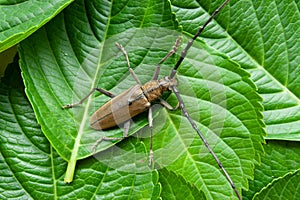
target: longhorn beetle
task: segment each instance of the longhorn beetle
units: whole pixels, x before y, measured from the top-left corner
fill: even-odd
[[[180,36],[176,41],[171,51],[163,58],[159,62],[155,70],[152,80],[142,85],[140,81],[131,67],[127,53],[121,44],[116,43],[117,47],[122,51],[126,59],[129,71],[135,80],[137,85],[131,87],[119,95],[115,95],[104,89],[100,88],[94,88],[81,100],[77,103],[66,105],[62,107],[63,109],[75,107],[81,104],[96,90],[105,95],[112,98],[112,99],[99,108],[92,116],[90,120],[90,125],[93,129],[102,130],[110,128],[123,123],[124,125],[124,132],[122,137],[120,138],[103,137],[97,140],[94,146],[93,145],[94,153],[97,146],[101,141],[108,140],[120,140],[127,137],[130,126],[130,119],[135,116],[147,110],[148,110],[148,116],[150,132],[150,142],[149,165],[153,165],[152,134],[153,124],[151,103],[158,100],[165,107],[171,111],[180,107],[183,113],[199,136],[217,163],[229,182],[239,199],[242,199],[234,183],[219,159],[210,146],[190,116],[185,107],[182,99],[177,88],[177,81],[175,77],[178,68],[186,56],[187,52],[190,48],[195,40],[202,32],[205,28],[229,1],[230,0],[225,0],[221,6],[215,10],[210,17],[187,44],[185,48],[181,53],[181,55],[168,77],[158,80],[159,73],[161,64],[169,57],[175,53],[179,46],[180,42]],[[175,95],[178,101],[178,105],[174,108],[161,98],[164,91],[172,91]]]

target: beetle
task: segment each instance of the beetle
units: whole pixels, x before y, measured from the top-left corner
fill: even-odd
[[[181,53],[180,57],[171,72],[169,76],[163,78],[158,80],[159,73],[161,64],[169,57],[175,53],[179,46],[181,39],[182,38],[178,37],[172,49],[158,64],[151,80],[143,85],[142,84],[131,67],[127,53],[123,46],[116,42],[117,47],[122,51],[126,59],[129,71],[137,84],[118,95],[115,95],[102,88],[95,88],[91,91],[82,99],[78,103],[70,104],[63,106],[63,109],[75,107],[83,103],[93,92],[97,91],[111,98],[112,98],[97,110],[92,116],[90,120],[90,125],[93,129],[100,130],[108,129],[120,124],[124,124],[124,132],[122,137],[102,137],[98,139],[93,147],[94,151],[99,143],[104,140],[120,140],[127,137],[130,126],[130,119],[139,114],[148,110],[148,116],[150,132],[150,142],[149,165],[153,165],[152,135],[153,123],[151,106],[153,102],[158,101],[165,107],[170,110],[174,110],[180,107],[183,113],[199,136],[217,163],[229,182],[239,200],[241,196],[234,183],[219,159],[212,149],[195,123],[190,116],[185,107],[182,99],[177,88],[177,81],[175,77],[178,68],[186,56],[187,52],[191,47],[196,39],[202,32],[205,28],[229,1],[230,0],[225,0],[222,5],[217,8],[210,17],[191,39]],[[164,92],[169,91],[174,93],[178,101],[178,105],[174,108],[161,98]]]
[[[162,94],[166,91],[173,91],[172,87],[177,87],[177,81],[174,73],[173,77],[169,76],[159,80],[158,79],[161,64],[169,57],[175,53],[180,43],[181,39],[179,36],[173,48],[159,63],[152,78],[152,80],[142,85],[135,73],[130,66],[130,64],[127,52],[121,44],[116,43],[116,46],[121,50],[125,57],[127,62],[129,71],[137,83],[136,85],[131,87],[119,95],[115,95],[102,88],[95,88],[89,92],[86,96],[77,103],[63,106],[62,109],[75,107],[83,103],[94,91],[98,91],[103,94],[112,98],[111,100],[107,102],[94,113],[90,119],[90,126],[96,130],[104,130],[124,123],[124,133],[121,138],[101,137],[95,144],[93,147],[94,153],[97,146],[102,140],[120,140],[127,137],[130,125],[130,119],[135,116],[149,109],[148,120],[149,118],[150,138],[150,146],[149,165],[152,165],[153,161],[152,138],[152,132],[153,124],[151,103],[155,101],[159,100],[162,105],[170,110],[174,110],[178,108],[179,104],[174,108],[161,98]]]

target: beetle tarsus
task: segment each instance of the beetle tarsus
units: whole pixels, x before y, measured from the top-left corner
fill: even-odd
[[[93,156],[96,152],[96,149],[99,144],[99,142],[100,144],[103,139],[103,137],[102,137],[98,139],[95,143],[92,148],[93,152]]]
[[[72,108],[74,106],[71,104],[66,104],[68,105],[62,106],[63,111],[65,109]]]
[[[153,168],[154,160],[153,151],[154,150],[150,149],[149,154],[149,164],[148,162],[149,167]]]

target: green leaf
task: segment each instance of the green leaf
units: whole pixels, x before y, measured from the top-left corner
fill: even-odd
[[[18,67],[15,62],[15,66],[10,66],[6,72],[6,77],[1,79],[0,88],[0,112],[1,116],[0,121],[0,175],[1,179],[0,184],[0,199],[101,199],[99,198],[109,199],[113,198],[120,199],[127,197],[134,199],[144,199],[157,198],[160,192],[160,186],[158,183],[158,175],[157,171],[147,172],[128,171],[117,169],[113,169],[93,157],[83,160],[78,163],[75,179],[73,183],[67,184],[63,182],[64,173],[67,166],[65,161],[61,159],[54,149],[50,145],[36,121],[34,113],[24,93],[24,88]],[[145,150],[145,146],[140,142],[131,139],[119,145],[118,150],[137,153]],[[127,153],[117,156],[111,148],[105,155],[111,154],[117,159],[126,159]]]
[[[35,116],[25,95],[24,88],[18,67],[17,62],[7,68],[5,77],[1,79],[0,100],[1,105],[0,110],[1,115],[0,122],[0,144],[1,152],[0,163],[1,169],[0,198],[3,199],[15,198],[26,199],[30,198],[30,195],[37,197],[42,194],[45,186],[51,192],[44,194],[44,198],[53,198],[54,192],[52,182],[52,171],[50,166],[52,165],[50,157],[51,153],[51,149],[48,142],[42,133],[35,119]],[[63,161],[55,153],[53,159]]]
[[[203,39],[210,45],[229,56],[238,63],[251,74],[251,78],[255,83],[258,88],[258,91],[263,98],[264,112],[264,120],[266,124],[267,135],[266,139],[287,140],[300,141],[300,92],[299,88],[300,76],[300,70],[299,66],[300,60],[299,52],[300,46],[300,27],[299,2],[294,0],[280,1],[266,1],[259,0],[255,1],[230,1],[230,6],[227,6],[216,18],[219,24],[227,30],[223,32],[215,28],[207,29],[202,35]],[[192,0],[182,1],[172,1],[172,8],[175,12],[177,18],[185,31],[191,34],[195,33],[199,25],[205,21],[199,13],[200,11],[198,3]],[[212,5],[203,1],[200,4],[212,13],[220,3],[215,1]]]
[[[254,180],[249,182],[249,191],[243,192],[243,196],[247,199],[252,199],[255,195],[260,193],[263,188],[267,188],[272,189],[273,186],[267,186],[275,181],[275,182],[291,173],[294,173],[300,169],[300,156],[299,158],[300,150],[300,146],[299,142],[272,141],[269,141],[264,147],[265,151],[265,155],[262,159],[262,164],[255,169]],[[294,195],[289,195],[290,198],[295,197],[300,194],[296,187],[292,189],[295,190],[291,193]]]
[[[77,1],[40,30],[21,43],[20,50],[22,74],[26,87],[26,93],[32,105],[38,121],[45,135],[60,156],[68,162],[67,180],[71,182],[76,161],[92,155],[92,147],[101,136],[112,137],[121,137],[123,130],[117,128],[106,131],[96,131],[91,129],[88,122],[92,113],[110,99],[102,95],[90,96],[82,106],[62,111],[61,106],[81,100],[92,88],[97,86],[118,94],[136,83],[129,73],[125,59],[114,43],[118,42],[124,46],[128,53],[131,65],[143,84],[150,80],[157,64],[169,51],[180,33],[175,31],[180,30],[171,11],[169,1],[129,1],[125,3],[120,1],[112,3],[93,1]],[[254,164],[260,161],[264,131],[262,116],[261,98],[256,92],[256,87],[250,80],[248,74],[226,56],[209,47],[199,40],[197,40],[178,72],[179,89],[187,109],[199,128],[203,133],[237,186],[238,190],[248,187],[247,179],[252,178]],[[207,198],[235,199],[235,194],[227,180],[190,125],[180,111],[169,111],[159,107],[155,112],[153,149],[156,164],[176,173],[199,190],[203,190]],[[147,113],[133,119],[130,135],[139,131],[139,137],[146,137],[144,141],[148,147],[148,128],[141,129],[147,124]],[[161,77],[168,76],[178,56],[173,56],[162,66]],[[226,37],[223,28],[215,22],[208,29],[218,29],[217,40],[227,40],[231,37]],[[98,145],[97,152],[105,150],[116,142],[105,141]],[[201,21],[207,20],[209,15],[199,6]],[[183,34],[182,47],[189,41],[190,35]],[[167,100],[176,106],[173,94]],[[229,23],[229,17],[223,19]],[[145,161],[148,155],[144,155]]]
[[[32,1],[14,1],[0,0],[0,14],[1,18],[0,29],[0,52],[1,52],[15,45],[30,35],[41,27],[49,21],[56,15],[74,0],[67,0],[59,1],[55,0],[39,1],[34,0]]]
[[[280,197],[280,199],[285,199],[290,200],[291,198],[294,199],[298,199],[300,198],[299,185],[300,187],[299,176],[299,171],[296,171],[298,172],[288,174],[284,177],[278,179],[273,182],[266,188],[264,188],[260,194],[255,196],[255,199],[272,199]]]

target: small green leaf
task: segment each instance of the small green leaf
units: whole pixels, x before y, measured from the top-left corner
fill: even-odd
[[[262,159],[262,164],[255,169],[254,180],[249,182],[249,191],[243,192],[243,196],[247,199],[252,199],[254,195],[259,193],[263,188],[268,187],[268,185],[274,181],[283,177],[290,173],[293,173],[300,169],[300,146],[299,142],[272,141],[269,141],[264,147],[265,151],[265,155]],[[300,194],[298,190],[294,190],[294,195],[288,197],[296,196]]]
[[[0,52],[1,52],[17,44],[24,39],[37,30],[49,21],[62,10],[74,0],[69,0],[57,1],[53,0],[41,1],[24,1],[20,2],[14,1],[4,1],[0,1],[0,14],[1,18],[0,29]]]
[[[285,176],[281,178],[279,178],[273,182],[265,188],[257,195],[253,198],[256,199],[277,199],[279,198],[283,200],[299,199],[300,198],[300,194],[299,190],[300,184],[299,179],[300,181],[300,175],[299,170],[294,173],[290,173]]]

